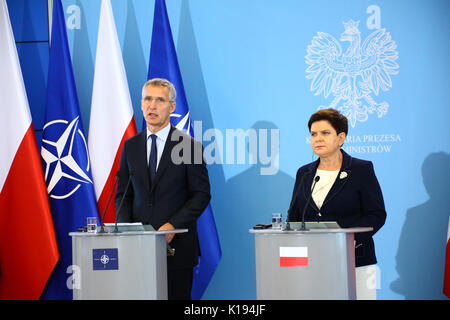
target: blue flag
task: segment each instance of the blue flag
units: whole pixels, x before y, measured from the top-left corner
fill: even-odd
[[[176,103],[176,109],[171,116],[171,124],[193,136],[189,110],[179,67],[166,7],[164,0],[156,0],[155,5],[150,57],[148,75],[148,79],[157,78],[163,78],[169,80],[175,87],[177,92]],[[201,254],[199,258],[199,263],[194,270],[194,276],[191,297],[195,300],[201,299],[217,267],[222,255],[216,227],[210,203],[197,221],[198,232]],[[144,119],[143,128],[145,129],[146,123]]]
[[[73,298],[68,270],[72,270],[72,244],[69,232],[76,231],[79,227],[86,226],[86,217],[98,217],[98,212],[90,168],[87,145],[82,124],[67,37],[66,27],[61,0],[54,0],[48,75],[47,98],[41,152],[42,161],[53,220],[59,250],[60,258],[53,272],[41,297],[43,299],[56,299],[60,300]]]

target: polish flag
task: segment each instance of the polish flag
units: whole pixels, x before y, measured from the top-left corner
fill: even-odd
[[[119,168],[121,153],[125,140],[137,134],[129,90],[119,42],[118,39],[110,0],[102,0],[100,15],[92,98],[88,142],[94,186],[100,214],[103,214],[113,188],[117,172]],[[105,222],[115,222],[115,217],[114,192],[105,215]]]
[[[308,266],[308,247],[279,247],[280,257],[280,267],[304,267]]]
[[[0,0],[0,137],[1,141],[0,162],[0,299],[39,299],[50,275],[59,258],[58,251],[46,187],[25,89],[6,2],[5,0]]]
[[[445,269],[444,278],[444,283],[443,292],[449,299],[450,297],[450,220],[449,218],[448,232],[447,236],[446,253]]]

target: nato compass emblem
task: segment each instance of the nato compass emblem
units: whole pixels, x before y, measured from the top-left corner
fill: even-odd
[[[93,263],[93,270],[117,270],[119,269],[118,262],[118,248],[111,248],[109,249],[93,249],[92,253]]]
[[[369,115],[375,112],[379,119],[386,114],[390,105],[386,102],[376,103],[371,94],[378,96],[380,89],[387,92],[392,86],[391,75],[397,75],[399,67],[396,61],[398,57],[397,47],[390,35],[384,28],[372,32],[361,45],[361,36],[358,28],[359,22],[351,20],[343,23],[345,30],[340,36],[340,42],[350,42],[347,49],[344,53],[340,43],[328,33],[318,32],[307,49],[305,60],[308,65],[306,78],[312,80],[310,90],[316,95],[323,94],[326,99],[331,94],[335,97],[329,106],[320,106],[319,109],[332,108],[340,110],[348,119],[352,127],[355,127],[357,121],[364,122],[368,119]]]
[[[92,183],[92,181],[86,173],[89,172],[90,166],[86,141],[82,131],[78,129],[79,117],[77,117],[71,122],[64,120],[56,120],[46,123],[43,129],[44,133],[48,130],[52,137],[56,137],[55,141],[48,140],[49,134],[44,134],[45,139],[42,140],[41,156],[45,164],[45,179],[49,196],[56,199],[64,199],[69,197],[77,191],[81,184]],[[85,156],[86,159],[78,160],[78,156],[73,157],[77,148],[85,148],[85,152],[79,152],[80,155]],[[56,188],[58,184],[63,184],[65,191],[60,191],[64,188]],[[74,160],[83,161],[83,165]]]
[[[177,118],[181,118],[177,124],[175,126],[178,130],[182,131],[188,134],[191,134],[190,130],[191,126],[190,116],[188,111],[184,116],[181,114],[176,114],[174,113],[170,114],[170,117]]]

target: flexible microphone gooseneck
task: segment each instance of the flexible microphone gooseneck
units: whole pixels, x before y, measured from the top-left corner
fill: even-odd
[[[132,175],[133,177],[133,173],[130,169],[129,173],[129,177],[125,190],[124,195],[123,193],[122,198],[119,207],[116,211],[115,228],[113,232],[111,233],[120,233],[117,226],[118,220],[118,215],[122,206],[123,202],[129,187],[131,181]]]
[[[101,226],[99,231],[96,233],[106,233],[104,226],[104,218],[109,205],[111,199],[118,181],[118,178],[119,174],[117,171],[115,181],[113,185],[113,187],[110,194],[108,201],[101,218],[100,222]]]
[[[305,224],[305,215],[307,207],[308,206],[314,190],[316,183],[320,180],[320,176],[316,176],[314,179],[313,185],[312,186],[311,193],[310,193],[306,203],[303,210],[302,216],[302,220],[301,231],[307,231]]]
[[[306,179],[309,175],[309,172],[308,172],[302,176],[300,183],[293,198],[292,199],[290,206],[288,210],[288,213],[287,222],[291,222],[289,219],[292,210],[295,202],[302,187]]]

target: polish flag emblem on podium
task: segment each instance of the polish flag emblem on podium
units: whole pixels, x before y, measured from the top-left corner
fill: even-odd
[[[308,266],[308,247],[279,247],[280,255],[280,267],[304,267]]]

